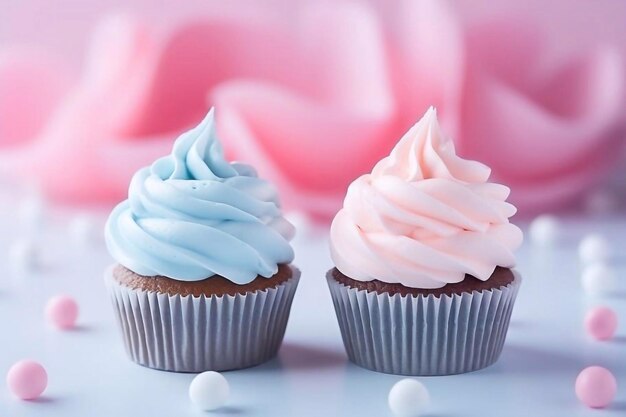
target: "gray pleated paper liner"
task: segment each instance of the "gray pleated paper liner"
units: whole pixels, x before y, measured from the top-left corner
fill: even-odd
[[[336,281],[329,271],[327,278],[347,355],[351,361],[362,367],[385,373],[420,376],[457,374],[477,370],[493,364],[499,357],[503,347],[515,299],[522,279],[516,271],[514,282],[497,289],[447,296],[417,296],[369,292],[348,287]]]
[[[292,302],[301,273],[293,267],[293,277],[276,287],[244,294],[205,297],[184,296],[134,290],[120,285],[112,276],[112,267],[105,273],[105,281],[111,295],[115,314],[121,328],[126,349],[132,360],[146,367],[177,372],[200,372],[208,370],[220,371],[250,367],[269,360],[277,354],[284,335]]]

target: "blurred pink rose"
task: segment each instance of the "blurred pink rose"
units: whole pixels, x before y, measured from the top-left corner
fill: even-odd
[[[287,204],[304,208],[317,215],[328,216],[335,211],[348,183],[390,150],[402,131],[422,109],[433,102],[444,109],[453,98],[460,76],[456,27],[443,16],[437,21],[450,29],[452,47],[444,58],[451,77],[432,66],[416,66],[419,57],[393,57],[375,15],[365,6],[307,7],[293,24],[271,13],[220,14],[178,27],[158,40],[132,19],[117,17],[106,19],[96,31],[89,53],[86,72],[48,117],[35,136],[21,147],[5,149],[0,158],[1,168],[36,182],[54,198],[74,201],[115,200],[123,197],[132,172],[167,151],[178,132],[198,121],[211,103],[216,104],[227,151],[237,158],[248,160],[281,186]],[[427,85],[388,71],[388,60],[395,61],[398,70],[430,81]],[[10,123],[25,116],[8,108],[6,118]],[[427,37],[419,47],[436,48]],[[407,30],[402,39],[417,35]],[[30,83],[25,79],[21,86],[25,91]],[[42,59],[39,70],[48,66]]]
[[[537,209],[569,200],[601,177],[613,154],[623,96],[622,59],[609,46],[600,46],[568,62],[545,66],[540,56],[545,39],[527,25],[512,28],[508,19],[464,29],[441,1],[401,2],[382,16],[363,3],[305,6],[288,21],[270,10],[214,13],[200,20],[181,25],[158,37],[134,20],[122,17],[109,18],[100,25],[93,39],[84,76],[61,98],[55,86],[40,104],[42,115],[36,129],[24,121],[23,113],[3,104],[3,118],[24,146],[8,146],[19,140],[0,141],[8,147],[0,154],[0,168],[37,182],[55,198],[76,201],[111,201],[123,198],[132,172],[168,151],[176,134],[196,123],[211,104],[216,105],[221,133],[229,156],[255,164],[261,174],[278,183],[287,206],[303,209],[320,218],[329,218],[339,208],[348,183],[373,167],[431,104],[437,106],[445,128],[458,141],[461,154],[491,164],[495,177],[513,188],[512,200],[526,209]],[[62,80],[43,62],[28,64],[42,76],[22,77],[13,91],[31,91],[36,79]],[[0,62],[0,87],[11,69]]]
[[[586,51],[563,62],[556,62],[547,68],[542,57],[546,40],[530,22],[520,23],[511,18],[482,24],[469,30],[467,36],[468,66],[463,97],[461,131],[458,137],[461,152],[485,163],[491,167],[496,178],[511,187],[513,201],[522,212],[537,211],[562,205],[601,180],[620,155],[618,142],[624,140],[624,77],[623,62],[616,50],[605,46]]]
[[[151,46],[144,29],[125,19],[115,18],[104,22],[94,36],[92,48],[84,75],[71,88],[69,83],[61,83],[66,74],[48,58],[39,54],[14,54],[4,63],[0,61],[0,85],[10,85],[15,99],[32,103],[40,112],[36,123],[30,123],[31,117],[29,111],[11,106],[10,102],[3,106],[2,113],[5,129],[14,131],[22,140],[18,143],[8,135],[1,138],[0,168],[8,175],[18,176],[29,184],[39,186],[49,197],[68,202],[112,202],[124,196],[133,171],[169,150],[174,132],[166,139],[147,135],[128,141],[123,129],[136,117],[136,93],[143,94],[142,77],[151,65],[150,60]],[[23,68],[21,78],[9,77],[18,68]],[[43,85],[40,90],[33,87]]]
[[[69,87],[70,82],[67,70],[58,60],[31,49],[8,48],[0,51],[0,117],[0,146],[7,147],[22,145],[37,135],[42,127],[47,123],[50,116]]]

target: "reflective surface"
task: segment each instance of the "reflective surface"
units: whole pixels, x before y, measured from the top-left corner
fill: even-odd
[[[86,244],[74,241],[68,231],[74,213],[48,209],[45,226],[40,228],[38,241],[42,244],[42,267],[28,274],[11,272],[7,252],[11,242],[20,237],[24,229],[14,218],[15,202],[5,193],[1,199],[0,265],[3,269],[0,284],[0,324],[3,337],[0,346],[0,408],[9,416],[180,416],[203,415],[188,400],[188,387],[194,375],[161,372],[140,367],[127,360],[104,286],[102,272],[111,261],[99,236],[106,212],[99,215],[94,227],[96,238]],[[584,218],[574,215],[562,220],[562,237],[554,249],[534,248],[527,241],[519,252],[519,269],[524,279],[502,357],[496,365],[474,373],[456,376],[421,378],[433,398],[430,416],[591,416],[600,414],[579,404],[574,393],[574,380],[585,366],[598,365],[609,367],[619,381],[616,402],[602,415],[617,416],[626,414],[626,255],[626,219],[620,217]],[[326,235],[320,231],[295,239],[296,264],[303,272],[283,346],[277,358],[259,367],[224,374],[232,387],[228,407],[209,415],[284,416],[391,416],[386,403],[389,390],[400,377],[367,371],[347,362],[324,275],[330,264]],[[585,233],[604,232],[618,254],[612,262],[620,281],[619,290],[610,297],[586,297],[581,290],[577,245]],[[12,398],[6,386],[4,375],[11,365],[22,358],[39,360],[48,370],[49,385],[42,398],[33,402],[22,402]],[[43,318],[47,299],[59,293],[75,296],[80,305],[79,327],[63,333],[50,328]],[[607,342],[594,341],[584,333],[583,319],[587,309],[602,304],[615,308],[621,321],[616,338]]]

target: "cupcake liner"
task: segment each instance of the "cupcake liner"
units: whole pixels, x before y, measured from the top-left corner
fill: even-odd
[[[349,359],[359,366],[383,373],[421,376],[459,374],[476,370],[489,366],[497,360],[502,350],[515,300],[521,281],[519,274],[514,270],[515,277],[513,282],[500,288],[453,295],[403,296],[399,294],[377,293],[348,287],[336,281],[329,271],[327,278],[344,344]]]
[[[179,372],[200,372],[209,370],[222,371],[249,367],[265,362],[276,355],[284,335],[292,302],[301,273],[294,267],[292,278],[273,288],[243,294],[218,296],[185,296],[136,290],[122,286],[113,277],[111,267],[105,274],[105,281],[111,296],[116,317],[120,326],[127,351],[131,359],[141,365],[156,369]]]

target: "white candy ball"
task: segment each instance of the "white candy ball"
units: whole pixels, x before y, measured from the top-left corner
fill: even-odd
[[[69,226],[69,234],[76,243],[84,244],[92,242],[97,240],[96,230],[99,230],[93,217],[87,214],[83,214],[77,216],[70,221]]]
[[[206,411],[214,410],[223,406],[227,402],[230,392],[229,384],[225,377],[220,373],[213,371],[209,371],[198,374],[192,381],[189,388],[189,396],[193,404]]]
[[[267,225],[271,227],[287,240],[291,240],[295,237],[296,232],[295,228],[292,223],[288,221],[282,217],[277,217],[269,222]]]
[[[594,263],[584,268],[581,278],[584,290],[592,294],[601,294],[610,292],[616,289],[617,281],[617,277],[615,271],[609,266],[603,263]]]
[[[605,190],[600,190],[594,192],[587,196],[585,200],[585,207],[589,213],[598,215],[602,214],[606,214],[612,212],[616,210],[618,205],[617,200],[615,196],[609,192]]]
[[[17,209],[17,215],[21,226],[25,229],[27,233],[36,233],[43,225],[45,206],[43,198],[38,193],[31,193],[20,203]]]
[[[427,389],[422,383],[415,379],[407,378],[399,381],[392,387],[389,393],[388,400],[389,406],[394,415],[401,417],[412,417],[417,416],[425,410],[431,400]]]
[[[583,262],[588,263],[599,262],[608,260],[612,254],[612,249],[608,241],[603,236],[596,234],[592,234],[583,238],[580,243],[578,249],[580,258]]]
[[[40,260],[40,253],[38,245],[33,240],[24,238],[13,243],[9,249],[8,256],[9,254],[9,261],[14,270],[22,272],[31,270],[39,266]]]
[[[554,216],[545,214],[537,217],[532,221],[529,227],[529,234],[532,242],[537,244],[548,245],[553,243],[557,240],[559,232],[559,220]]]
[[[295,228],[297,237],[302,237],[310,234],[313,228],[313,221],[307,213],[299,211],[290,211],[284,214],[285,219],[291,223]]]

